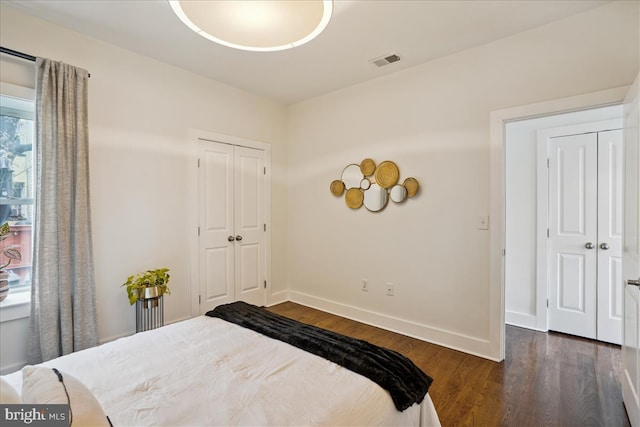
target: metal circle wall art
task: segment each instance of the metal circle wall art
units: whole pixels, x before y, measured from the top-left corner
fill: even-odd
[[[419,191],[418,181],[412,177],[407,178],[400,184],[400,175],[398,166],[392,161],[384,161],[377,165],[371,158],[366,158],[359,164],[350,164],[345,167],[341,175],[341,179],[332,181],[330,187],[331,193],[337,197],[344,195],[346,205],[352,209],[357,209],[364,205],[366,209],[372,212],[382,211],[387,205],[389,200],[395,203],[402,203],[408,198],[414,197]]]
[[[409,178],[405,179],[404,184],[403,184],[407,191],[407,197],[412,197],[416,195],[419,189],[419,185],[417,180],[414,178]]]
[[[345,201],[348,207],[353,209],[357,209],[361,207],[363,203],[364,199],[364,193],[362,189],[353,187],[347,190],[345,197]]]
[[[330,184],[330,189],[331,193],[335,196],[341,196],[345,190],[345,186],[342,180],[335,180]]]
[[[390,161],[384,161],[376,168],[375,173],[375,180],[381,187],[386,189],[390,188],[396,184],[399,178],[399,172],[398,168],[396,164]]]
[[[404,201],[407,196],[408,192],[408,191],[404,185],[396,184],[389,190],[391,200],[397,203]]]
[[[360,167],[361,171],[364,176],[369,176],[373,174],[375,170],[375,163],[372,159],[366,158],[368,159],[364,159],[360,164]]]

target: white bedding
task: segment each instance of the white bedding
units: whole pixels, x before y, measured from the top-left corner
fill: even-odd
[[[324,359],[252,331],[216,318],[202,316],[131,336],[55,359],[42,365],[69,373],[84,383],[94,394],[115,426],[143,426],[286,425],[305,426],[310,425],[343,426],[351,425],[424,426],[440,425],[435,409],[428,394],[421,405],[414,405],[403,412],[397,411],[388,393],[372,381]],[[17,390],[21,390],[22,374],[18,372],[2,377]]]

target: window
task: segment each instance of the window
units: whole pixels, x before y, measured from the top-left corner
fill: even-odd
[[[22,261],[13,261],[6,269],[9,274],[10,295],[30,290],[31,280],[32,252],[32,232],[34,209],[34,100],[5,95],[3,92],[0,96],[0,225],[9,222],[11,232],[8,237],[0,243],[0,248],[4,249],[9,246],[19,249],[22,255]],[[4,265],[8,260],[0,253],[0,265]]]

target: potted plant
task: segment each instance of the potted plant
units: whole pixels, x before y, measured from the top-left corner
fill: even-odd
[[[154,299],[157,304],[157,299],[164,294],[171,294],[167,284],[168,284],[170,277],[168,268],[161,268],[153,270],[149,270],[129,276],[126,282],[120,286],[126,287],[128,298],[131,305],[134,305],[137,300],[149,300]]]
[[[10,264],[12,260],[21,260],[21,252],[14,246],[10,246],[2,249],[2,253],[8,260],[6,263],[0,266],[0,301],[3,301],[8,296],[9,290],[9,283],[8,281],[9,273],[4,269]],[[10,230],[9,222],[5,222],[0,228],[0,242],[5,240],[9,236]]]

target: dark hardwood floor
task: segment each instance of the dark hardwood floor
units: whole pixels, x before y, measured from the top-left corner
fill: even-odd
[[[622,401],[620,382],[621,347],[556,333],[544,333],[508,326],[505,361],[498,363],[435,345],[296,304],[288,302],[269,308],[274,312],[310,324],[368,341],[397,351],[408,357],[435,380],[429,391],[443,426],[630,426]]]

